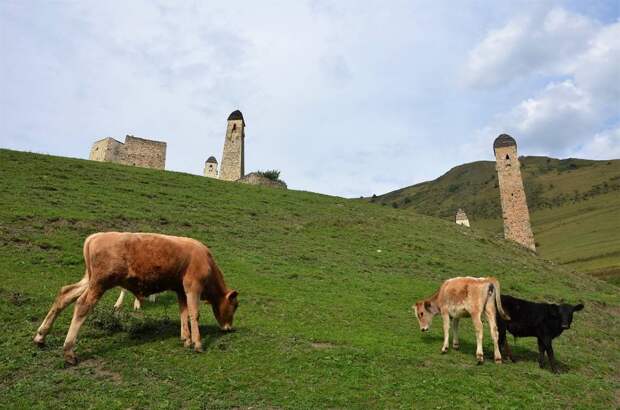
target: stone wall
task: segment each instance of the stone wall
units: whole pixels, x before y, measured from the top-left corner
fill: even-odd
[[[96,141],[91,149],[89,159],[91,160],[105,162],[113,162],[117,158],[118,152],[119,147],[123,145],[122,143],[112,138],[108,137],[98,141]]]
[[[519,243],[525,247],[535,251],[535,243],[533,234],[530,223],[529,211],[526,200],[517,152],[516,144],[509,146],[499,146],[494,148],[496,159],[496,168],[498,175],[505,238]]]
[[[127,165],[158,169],[165,169],[166,147],[166,142],[148,140],[127,135],[124,144],[112,138],[106,138],[94,143],[90,153],[89,159],[98,161],[111,162]]]

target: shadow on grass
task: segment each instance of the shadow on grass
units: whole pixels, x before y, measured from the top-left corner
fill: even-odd
[[[86,331],[83,337],[91,339],[110,339],[110,343],[102,347],[77,355],[84,360],[118,349],[120,345],[127,347],[134,347],[149,343],[171,339],[178,340],[179,351],[185,349],[180,338],[180,319],[173,320],[167,317],[159,318],[146,317],[142,311],[135,312],[117,311],[106,308],[101,308],[92,313],[89,319],[91,331],[83,328],[82,332]],[[204,324],[199,326],[203,350],[207,350],[219,340],[229,335],[243,330],[236,329],[230,332],[222,332],[218,326],[210,324]],[[125,334],[123,338],[112,340],[112,335]],[[226,348],[225,344],[217,343],[221,350]],[[92,332],[92,328],[97,329]]]
[[[538,352],[529,349],[522,346],[518,346],[513,342],[509,341],[512,352],[516,362],[534,362],[538,367]],[[459,341],[460,347],[458,352],[475,357],[476,347],[475,341],[460,337]],[[436,346],[437,351],[440,352],[443,342],[443,337],[438,335],[429,335],[422,335],[421,340],[424,344]],[[485,359],[493,360],[493,352],[492,347],[485,346],[484,353],[485,355]],[[556,364],[561,373],[569,371],[569,367],[556,359]],[[506,354],[502,354],[502,356],[504,363],[512,363]],[[547,357],[545,355],[545,368],[550,368]],[[454,352],[454,350],[451,343],[449,352]]]

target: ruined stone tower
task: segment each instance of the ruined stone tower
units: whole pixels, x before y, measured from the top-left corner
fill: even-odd
[[[245,124],[243,116],[239,110],[236,110],[229,115],[227,122],[227,128],[220,170],[220,179],[228,181],[236,181],[244,176],[244,141],[245,135],[244,130]]]
[[[455,216],[455,220],[456,224],[465,226],[470,227],[470,224],[467,216],[463,209],[459,208]]]
[[[204,172],[204,176],[214,178],[218,178],[218,163],[215,157],[211,156],[206,160],[205,165]]]
[[[110,137],[94,142],[89,157],[90,160],[106,162],[112,162],[127,165],[149,168],[160,169],[165,169],[166,149],[166,142],[156,141],[135,137],[131,135],[126,135],[124,144]]]
[[[496,168],[498,175],[505,238],[516,242],[531,250],[535,251],[535,243],[530,223],[529,211],[526,200],[517,152],[516,141],[510,136],[506,134],[501,134],[495,140],[493,146],[496,159]]]

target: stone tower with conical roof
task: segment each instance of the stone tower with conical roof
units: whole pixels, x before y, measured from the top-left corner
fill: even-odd
[[[493,146],[496,159],[496,168],[498,176],[505,238],[516,242],[533,251],[536,250],[534,238],[530,223],[529,211],[527,205],[517,152],[517,148],[516,141],[510,136],[506,134],[501,134],[495,140]]]
[[[245,125],[244,119],[242,113],[238,110],[236,110],[229,115],[227,122],[227,127],[219,178],[228,181],[236,181],[244,176],[244,141],[245,135],[244,131]]]
[[[455,216],[455,220],[456,224],[465,226],[470,227],[470,224],[467,216],[464,210],[460,208],[459,208]]]
[[[218,178],[218,164],[217,159],[213,156],[211,156],[206,160],[205,165],[204,172],[204,176],[214,178]]]

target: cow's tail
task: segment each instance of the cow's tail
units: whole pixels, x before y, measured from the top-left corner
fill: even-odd
[[[95,235],[91,235],[85,239],[83,249],[83,253],[85,265],[85,272],[84,276],[79,283],[83,293],[88,287],[91,275],[91,269],[92,261],[91,263],[90,245],[92,240]]]
[[[489,295],[494,294],[496,309],[502,319],[506,320],[510,320],[509,315],[505,312],[501,303],[501,297],[500,286],[499,281],[495,278],[490,278],[489,291]]]

